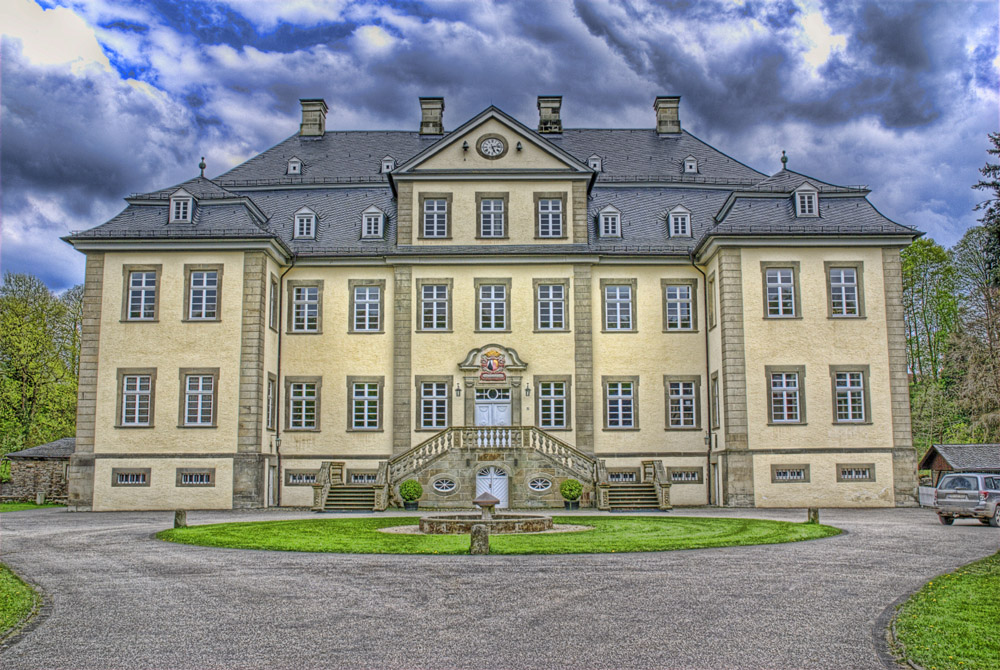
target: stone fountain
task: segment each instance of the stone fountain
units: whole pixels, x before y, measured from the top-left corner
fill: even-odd
[[[472,532],[473,526],[484,525],[490,534],[507,534],[540,532],[553,529],[552,517],[538,514],[504,513],[495,513],[495,506],[501,501],[488,493],[483,493],[472,502],[481,509],[480,513],[467,513],[432,515],[421,517],[419,524],[420,532],[427,534],[466,534]]]

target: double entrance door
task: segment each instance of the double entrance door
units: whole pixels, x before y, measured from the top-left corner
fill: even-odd
[[[475,426],[511,426],[511,390],[507,388],[480,388],[475,390]]]

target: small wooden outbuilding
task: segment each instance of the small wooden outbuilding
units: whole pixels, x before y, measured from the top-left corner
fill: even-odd
[[[949,472],[979,472],[1000,474],[1000,444],[933,444],[920,462],[918,468],[922,470],[930,469],[933,473],[933,485],[936,486],[942,475]]]
[[[43,493],[46,501],[65,502],[67,498],[67,476],[70,457],[75,449],[75,437],[70,437],[9,454],[11,480],[3,484],[1,497],[5,500],[35,500],[38,493]]]

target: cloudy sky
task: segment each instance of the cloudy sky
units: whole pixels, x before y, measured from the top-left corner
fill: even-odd
[[[653,127],[652,99],[659,94],[682,95],[681,122],[693,134],[767,174],[778,171],[781,150],[788,151],[790,168],[837,184],[868,184],[873,204],[893,220],[918,228],[948,246],[978,219],[973,207],[981,196],[970,188],[987,158],[987,132],[998,131],[998,3],[994,0],[852,2],[845,0],[661,0],[444,1],[256,0],[146,0],[1,0],[0,5],[0,183],[2,187],[1,270],[39,274],[56,291],[83,281],[83,257],[57,238],[67,232],[100,224],[123,208],[123,196],[169,186],[196,175],[199,158],[204,154],[213,177],[298,131],[300,97],[324,97],[329,105],[328,129],[417,129],[419,95],[446,97],[445,128],[454,128],[492,102],[531,126],[537,124],[536,95],[562,94],[565,127]]]

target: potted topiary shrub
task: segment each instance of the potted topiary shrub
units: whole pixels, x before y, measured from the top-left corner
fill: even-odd
[[[575,479],[566,479],[560,486],[560,492],[564,499],[564,505],[566,510],[574,510],[579,509],[579,500],[583,492],[583,488],[580,482]]]
[[[399,493],[404,502],[404,510],[414,511],[418,509],[418,500],[423,494],[423,490],[421,484],[415,480],[411,479],[403,482],[399,488]]]

